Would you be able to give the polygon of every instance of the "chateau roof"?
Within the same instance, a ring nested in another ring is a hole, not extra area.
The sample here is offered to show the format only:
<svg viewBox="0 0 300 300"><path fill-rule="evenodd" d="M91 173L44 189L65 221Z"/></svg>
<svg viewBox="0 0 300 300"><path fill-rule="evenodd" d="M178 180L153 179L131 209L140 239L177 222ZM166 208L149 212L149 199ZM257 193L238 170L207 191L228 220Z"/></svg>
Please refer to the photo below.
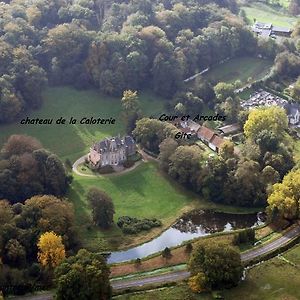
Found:
<svg viewBox="0 0 300 300"><path fill-rule="evenodd" d="M131 136L126 136L122 138L119 137L115 137L107 138L98 142L93 145L93 149L98 152L101 153L114 151L124 146L127 147L131 146L131 145L135 144L135 142Z"/></svg>

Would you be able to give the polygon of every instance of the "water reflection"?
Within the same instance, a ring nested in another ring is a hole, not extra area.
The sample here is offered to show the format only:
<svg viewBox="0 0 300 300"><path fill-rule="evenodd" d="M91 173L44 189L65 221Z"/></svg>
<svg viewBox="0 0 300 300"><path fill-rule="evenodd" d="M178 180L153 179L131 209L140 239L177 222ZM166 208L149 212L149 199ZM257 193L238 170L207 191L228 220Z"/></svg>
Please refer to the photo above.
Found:
<svg viewBox="0 0 300 300"><path fill-rule="evenodd" d="M227 231L249 227L254 227L263 224L264 220L264 215L260 213L258 214L229 214L210 211L196 210L184 216L170 228L153 240L142 245L124 251L112 252L108 260L109 263L113 263L140 258L147 256L162 250L166 247L173 247L179 245L183 242L194 238L209 235L213 233Z"/></svg>

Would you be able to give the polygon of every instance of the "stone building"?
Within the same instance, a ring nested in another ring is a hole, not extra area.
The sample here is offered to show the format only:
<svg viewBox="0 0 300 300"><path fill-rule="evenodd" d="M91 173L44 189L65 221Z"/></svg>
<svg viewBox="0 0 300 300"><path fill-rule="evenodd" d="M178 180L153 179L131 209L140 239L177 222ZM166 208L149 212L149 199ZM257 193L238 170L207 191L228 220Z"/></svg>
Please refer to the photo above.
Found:
<svg viewBox="0 0 300 300"><path fill-rule="evenodd" d="M136 144L134 140L131 136L126 136L122 138L118 137L107 138L101 141L96 143L90 148L90 152L88 156L89 161L94 167L115 166L121 164L127 160L129 156L136 154Z"/></svg>

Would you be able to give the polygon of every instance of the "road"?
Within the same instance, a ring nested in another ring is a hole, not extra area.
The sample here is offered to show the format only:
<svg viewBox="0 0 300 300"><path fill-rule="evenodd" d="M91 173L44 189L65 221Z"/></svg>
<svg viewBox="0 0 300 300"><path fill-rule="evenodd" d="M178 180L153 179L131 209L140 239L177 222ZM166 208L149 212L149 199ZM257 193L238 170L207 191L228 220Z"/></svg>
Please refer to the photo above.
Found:
<svg viewBox="0 0 300 300"><path fill-rule="evenodd" d="M154 276L150 277L141 278L128 280L120 280L112 281L111 284L114 290L122 289L126 288L143 286L143 285L159 283L166 282L170 282L183 280L189 277L190 276L190 272L186 271L178 271L176 272L168 273Z"/></svg>
<svg viewBox="0 0 300 300"><path fill-rule="evenodd" d="M300 235L300 226L298 226L293 229L292 229L287 232L281 237L265 245L258 248L256 248L241 254L241 259L243 262L248 261L255 258L273 251L281 247L294 238Z"/></svg>
<svg viewBox="0 0 300 300"><path fill-rule="evenodd" d="M171 282L180 281L186 279L190 276L190 272L186 271L176 271L164 274L160 274L155 276L133 279L135 278L128 279L112 280L111 284L114 290L124 289L134 287L138 287L150 284L164 283ZM261 246L253 249L241 254L241 258L242 262L245 262L255 258L273 251L283 246L290 241L296 237L300 235L300 225L297 226L289 230L281 237L271 242ZM46 293L48 294L42 295L24 297L20 297L14 298L19 300L23 299L30 300L47 300L52 299L50 293Z"/></svg>

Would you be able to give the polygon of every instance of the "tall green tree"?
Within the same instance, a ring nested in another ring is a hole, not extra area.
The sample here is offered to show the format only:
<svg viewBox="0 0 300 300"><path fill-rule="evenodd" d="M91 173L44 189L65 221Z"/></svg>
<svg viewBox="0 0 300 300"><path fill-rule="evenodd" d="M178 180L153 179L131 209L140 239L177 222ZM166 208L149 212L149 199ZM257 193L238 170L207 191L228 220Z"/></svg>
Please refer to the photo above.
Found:
<svg viewBox="0 0 300 300"><path fill-rule="evenodd" d="M94 223L98 226L104 229L110 228L112 226L113 222L113 216L115 212L114 207L114 205L112 199L104 192L94 187L90 188L87 195L87 199L92 209L92 214Z"/></svg>
<svg viewBox="0 0 300 300"><path fill-rule="evenodd" d="M112 294L109 278L110 270L101 254L91 253L83 249L78 252L76 256L72 256L67 259L55 270L55 274L57 286L56 297L59 300L63 300L67 299L72 300L84 300L99 299L103 300L110 299Z"/></svg>
<svg viewBox="0 0 300 300"><path fill-rule="evenodd" d="M137 120L140 115L140 105L138 97L137 91L135 91L127 90L123 92L123 96L121 100L123 115L127 132L131 133L133 129L134 129L136 124L135 124Z"/></svg>
<svg viewBox="0 0 300 300"><path fill-rule="evenodd" d="M211 241L212 242L201 242L194 247L189 263L189 269L192 275L203 274L206 279L201 281L207 289L211 289L228 288L237 285L241 278L243 273L243 269L239 252L231 246L227 244L222 244Z"/></svg>

